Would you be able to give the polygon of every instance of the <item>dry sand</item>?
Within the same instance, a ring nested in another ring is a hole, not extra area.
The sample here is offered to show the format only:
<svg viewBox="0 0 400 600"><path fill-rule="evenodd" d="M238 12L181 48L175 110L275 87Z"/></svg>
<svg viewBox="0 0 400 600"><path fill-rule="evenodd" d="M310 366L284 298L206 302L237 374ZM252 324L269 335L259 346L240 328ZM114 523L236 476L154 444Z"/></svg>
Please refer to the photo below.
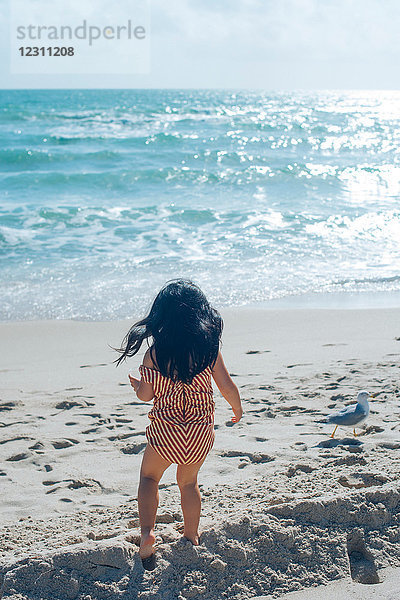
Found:
<svg viewBox="0 0 400 600"><path fill-rule="evenodd" d="M140 357L117 369L110 363L115 356L106 344L118 345L129 323L30 322L1 324L0 475L2 524L0 528L0 585L5 599L147 599L179 600L201 597L205 600L279 597L296 600L326 598L398 599L400 586L400 436L399 403L400 309L350 310L286 310L242 309L225 311L224 358L241 392L246 413L239 424L231 426L229 406L216 393L216 443L199 476L203 495L202 544L196 549L180 537L182 520L173 467L163 476L158 522L157 570L144 573L137 552L138 521L136 492L149 406L138 401L127 383L127 370L140 365ZM327 414L353 401L360 388L376 394L369 419L356 439L349 430L339 429L335 440L329 438L332 428L323 421Z"/></svg>

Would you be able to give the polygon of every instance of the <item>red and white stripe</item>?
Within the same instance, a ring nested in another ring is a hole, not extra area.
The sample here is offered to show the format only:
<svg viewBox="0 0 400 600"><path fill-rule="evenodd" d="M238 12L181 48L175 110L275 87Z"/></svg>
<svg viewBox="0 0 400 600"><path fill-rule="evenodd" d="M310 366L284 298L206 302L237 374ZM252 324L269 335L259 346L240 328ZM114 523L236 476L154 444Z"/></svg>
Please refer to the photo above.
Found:
<svg viewBox="0 0 400 600"><path fill-rule="evenodd" d="M194 377L190 384L176 381L162 375L159 371L142 365L138 368L144 381L152 384L154 392L154 404L149 416L151 423L146 429L146 435L149 443L164 459L177 464L190 464L202 461L206 457L214 442L214 409L213 392L211 382L211 368L209 367Z"/></svg>

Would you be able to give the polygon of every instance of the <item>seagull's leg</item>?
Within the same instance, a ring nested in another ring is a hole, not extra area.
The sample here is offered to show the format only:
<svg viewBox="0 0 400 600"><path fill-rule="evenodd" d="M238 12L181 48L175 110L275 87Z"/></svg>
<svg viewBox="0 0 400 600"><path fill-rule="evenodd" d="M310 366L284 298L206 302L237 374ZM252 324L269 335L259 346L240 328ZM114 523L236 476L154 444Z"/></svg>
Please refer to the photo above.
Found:
<svg viewBox="0 0 400 600"><path fill-rule="evenodd" d="M333 438L334 438L335 433L338 427L338 426L337 424L333 432L330 437Z"/></svg>
<svg viewBox="0 0 400 600"><path fill-rule="evenodd" d="M353 429L353 433L356 438L357 436L355 429L354 427Z"/></svg>

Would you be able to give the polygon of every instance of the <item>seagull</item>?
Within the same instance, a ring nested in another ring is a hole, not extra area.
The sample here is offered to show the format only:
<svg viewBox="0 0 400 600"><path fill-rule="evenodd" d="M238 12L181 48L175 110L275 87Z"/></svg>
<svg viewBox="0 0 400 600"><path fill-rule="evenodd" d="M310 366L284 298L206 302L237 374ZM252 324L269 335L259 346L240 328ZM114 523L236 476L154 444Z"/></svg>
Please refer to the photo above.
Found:
<svg viewBox="0 0 400 600"><path fill-rule="evenodd" d="M330 437L334 438L335 433L339 425L342 426L352 426L354 435L356 437L355 426L358 426L366 420L369 414L369 398L372 396L366 391L359 391L357 398L357 404L353 404L340 410L339 412L328 415L327 422L330 423L336 424L336 427Z"/></svg>

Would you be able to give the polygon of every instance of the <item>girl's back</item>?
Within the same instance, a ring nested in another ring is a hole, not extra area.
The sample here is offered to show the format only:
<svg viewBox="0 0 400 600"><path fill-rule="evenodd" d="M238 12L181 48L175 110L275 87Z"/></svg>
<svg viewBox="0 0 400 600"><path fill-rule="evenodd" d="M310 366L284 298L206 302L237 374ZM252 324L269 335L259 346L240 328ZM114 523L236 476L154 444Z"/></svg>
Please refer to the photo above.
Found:
<svg viewBox="0 0 400 600"><path fill-rule="evenodd" d="M142 365L138 368L144 382L151 383L154 393L154 402L153 407L149 414L149 419L160 418L172 422L180 423L202 421L209 421L213 414L214 410L213 392L211 380L212 369L209 365L205 370L195 376L190 383L186 383L179 380L174 381L170 378L163 375L156 369Z"/></svg>

